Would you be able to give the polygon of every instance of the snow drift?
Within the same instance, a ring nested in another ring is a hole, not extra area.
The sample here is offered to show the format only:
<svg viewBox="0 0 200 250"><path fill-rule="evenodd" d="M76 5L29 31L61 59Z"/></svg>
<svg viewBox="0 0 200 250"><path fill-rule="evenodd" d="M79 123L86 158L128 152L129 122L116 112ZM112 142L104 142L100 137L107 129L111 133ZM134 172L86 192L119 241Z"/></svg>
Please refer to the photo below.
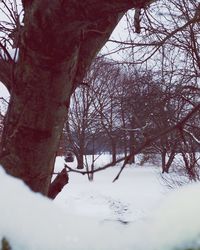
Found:
<svg viewBox="0 0 200 250"><path fill-rule="evenodd" d="M115 249L120 249L127 250L132 249L159 250L184 249L187 247L200 246L200 221L198 217L200 209L200 184L195 184L184 187L170 194L150 218L142 221L125 225L115 221L106 221L98 222L97 220L81 216L73 215L73 211L69 214L65 214L54 202L38 194L32 192L19 180L5 174L4 170L0 167L0 238L6 237L10 243L13 250L58 250L71 249L84 250L106 249L110 250Z"/></svg>

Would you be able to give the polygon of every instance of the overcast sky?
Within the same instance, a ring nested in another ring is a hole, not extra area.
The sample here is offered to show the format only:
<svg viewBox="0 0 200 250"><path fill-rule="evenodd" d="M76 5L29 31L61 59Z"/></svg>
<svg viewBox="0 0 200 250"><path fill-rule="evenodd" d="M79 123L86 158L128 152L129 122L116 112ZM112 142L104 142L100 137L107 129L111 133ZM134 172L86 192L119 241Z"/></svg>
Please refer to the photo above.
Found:
<svg viewBox="0 0 200 250"><path fill-rule="evenodd" d="M8 98L9 96L9 94L7 90L1 82L0 83L0 97Z"/></svg>

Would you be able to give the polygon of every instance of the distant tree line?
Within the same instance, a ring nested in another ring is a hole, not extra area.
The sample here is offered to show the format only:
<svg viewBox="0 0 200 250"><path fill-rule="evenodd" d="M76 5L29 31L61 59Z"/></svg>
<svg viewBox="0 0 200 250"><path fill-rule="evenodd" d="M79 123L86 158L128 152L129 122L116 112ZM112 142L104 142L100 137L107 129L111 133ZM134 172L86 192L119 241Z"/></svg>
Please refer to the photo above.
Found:
<svg viewBox="0 0 200 250"><path fill-rule="evenodd" d="M176 155L179 153L182 157L184 162L184 166L190 178L194 179L198 178L196 168L198 168L197 152L200 150L198 137L200 139L199 126L199 121L200 117L198 112L191 116L185 124L184 119L187 115L198 103L199 92L197 86L193 84L189 86L178 81L166 81L154 73L150 70L144 71L138 70L136 66L130 66L118 64L104 58L98 58L93 64L83 84L73 94L69 110L69 115L63 133L63 145L66 151L69 150L73 151L77 158L79 169L83 168L84 163L84 155L89 154L100 154L106 152L112 153L112 164L116 165L117 154L130 155L129 163L133 163L135 156L139 148L154 136L159 135L157 139L145 147L141 152L146 155L153 154L160 155L162 170L168 173Z"/></svg>

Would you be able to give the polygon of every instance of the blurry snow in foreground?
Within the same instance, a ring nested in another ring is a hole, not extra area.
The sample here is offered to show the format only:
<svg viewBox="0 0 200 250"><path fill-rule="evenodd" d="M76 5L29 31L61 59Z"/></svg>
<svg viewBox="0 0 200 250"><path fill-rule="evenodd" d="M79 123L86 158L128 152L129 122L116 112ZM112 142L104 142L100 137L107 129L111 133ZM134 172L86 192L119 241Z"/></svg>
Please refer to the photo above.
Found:
<svg viewBox="0 0 200 250"><path fill-rule="evenodd" d="M200 222L199 218L200 204L200 184L191 184L181 188L169 194L165 201L160 205L153 218L152 225L149 225L149 228L151 228L150 235L151 240L149 245L156 246L160 246L160 249L174 249L175 245L177 249L181 249L193 247L200 247Z"/></svg>
<svg viewBox="0 0 200 250"><path fill-rule="evenodd" d="M182 249L181 246L191 246L199 243L200 227L200 221L198 217L200 209L200 184L194 184L169 193L157 210L154 206L154 212L141 220L135 221L125 225L115 220L115 217L111 217L111 220L101 220L102 215L95 218L89 217L89 213L84 216L75 210L64 212L64 207L60 208L57 206L62 204L57 201L53 202L43 197L39 194L32 193L21 181L6 175L4 171L0 168L0 237L6 237L11 244L13 250L63 250L68 249L87 250L105 250L119 249L127 250L131 249L144 250L159 250ZM128 185L131 189L131 179L130 170L121 177L122 187ZM113 191L104 189L104 184L108 185L105 181L102 185L102 189L110 198ZM127 200L131 197L131 193L140 194L138 190L130 190ZM120 184L114 184L116 189L116 195L119 190L116 186ZM147 196L147 204L151 198ZM95 187L92 183L89 188ZM137 169L138 175L141 170ZM108 177L112 175L107 172ZM73 193L73 186L70 191ZM81 187L77 185L77 190ZM68 201L66 196L66 200L63 204ZM146 182L148 178L146 173ZM63 193L67 194L65 189ZM121 198L116 196L115 199ZM144 169L140 169L142 170L144 175ZM120 193L123 194L123 189ZM106 177L106 170L104 175Z"/></svg>

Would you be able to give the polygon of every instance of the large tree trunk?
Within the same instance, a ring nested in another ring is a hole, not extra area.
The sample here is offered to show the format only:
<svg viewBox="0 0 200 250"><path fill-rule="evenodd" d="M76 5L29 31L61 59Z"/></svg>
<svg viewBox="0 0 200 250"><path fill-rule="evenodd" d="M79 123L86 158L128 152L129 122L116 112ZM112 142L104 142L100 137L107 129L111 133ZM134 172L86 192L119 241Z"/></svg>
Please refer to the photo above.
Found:
<svg viewBox="0 0 200 250"><path fill-rule="evenodd" d="M111 144L112 156L112 160L113 166L116 165L117 156L116 143L115 138L112 138L111 140Z"/></svg>
<svg viewBox="0 0 200 250"><path fill-rule="evenodd" d="M166 159L167 151L165 148L162 148L161 153L161 161L162 167L161 165L162 169L162 172L165 172L166 163Z"/></svg>
<svg viewBox="0 0 200 250"><path fill-rule="evenodd" d="M53 168L55 153L57 149L62 131L64 122L67 112L67 106L69 102L72 85L73 69L71 65L70 60L66 63L58 62L51 66L53 62L43 61L44 57L39 61L35 55L22 50L29 55L20 56L20 60L16 67L15 81L12 93L9 107L6 119L2 142L1 163L6 169L8 173L21 178L35 191L39 191L46 194L50 183L51 175Z"/></svg>
<svg viewBox="0 0 200 250"><path fill-rule="evenodd" d="M83 169L84 167L84 155L82 154L78 154L77 157L77 169Z"/></svg>
<svg viewBox="0 0 200 250"><path fill-rule="evenodd" d="M12 78L8 80L2 73L0 77L5 79L7 86L11 91L11 98L4 129L0 152L0 163L6 170L10 174L20 178L26 182L32 190L43 193L45 195L49 194L48 193L56 153L63 127L71 94L76 87L76 84L81 81L87 68L98 51L103 46L122 15L128 9L148 2L147 0L141 1L137 0L133 1L128 0L118 1L94 1L90 0L84 1L79 1L37 0L27 1L23 0L25 11L24 25L19 42L19 59L15 66L13 74L8 74Z"/></svg>

